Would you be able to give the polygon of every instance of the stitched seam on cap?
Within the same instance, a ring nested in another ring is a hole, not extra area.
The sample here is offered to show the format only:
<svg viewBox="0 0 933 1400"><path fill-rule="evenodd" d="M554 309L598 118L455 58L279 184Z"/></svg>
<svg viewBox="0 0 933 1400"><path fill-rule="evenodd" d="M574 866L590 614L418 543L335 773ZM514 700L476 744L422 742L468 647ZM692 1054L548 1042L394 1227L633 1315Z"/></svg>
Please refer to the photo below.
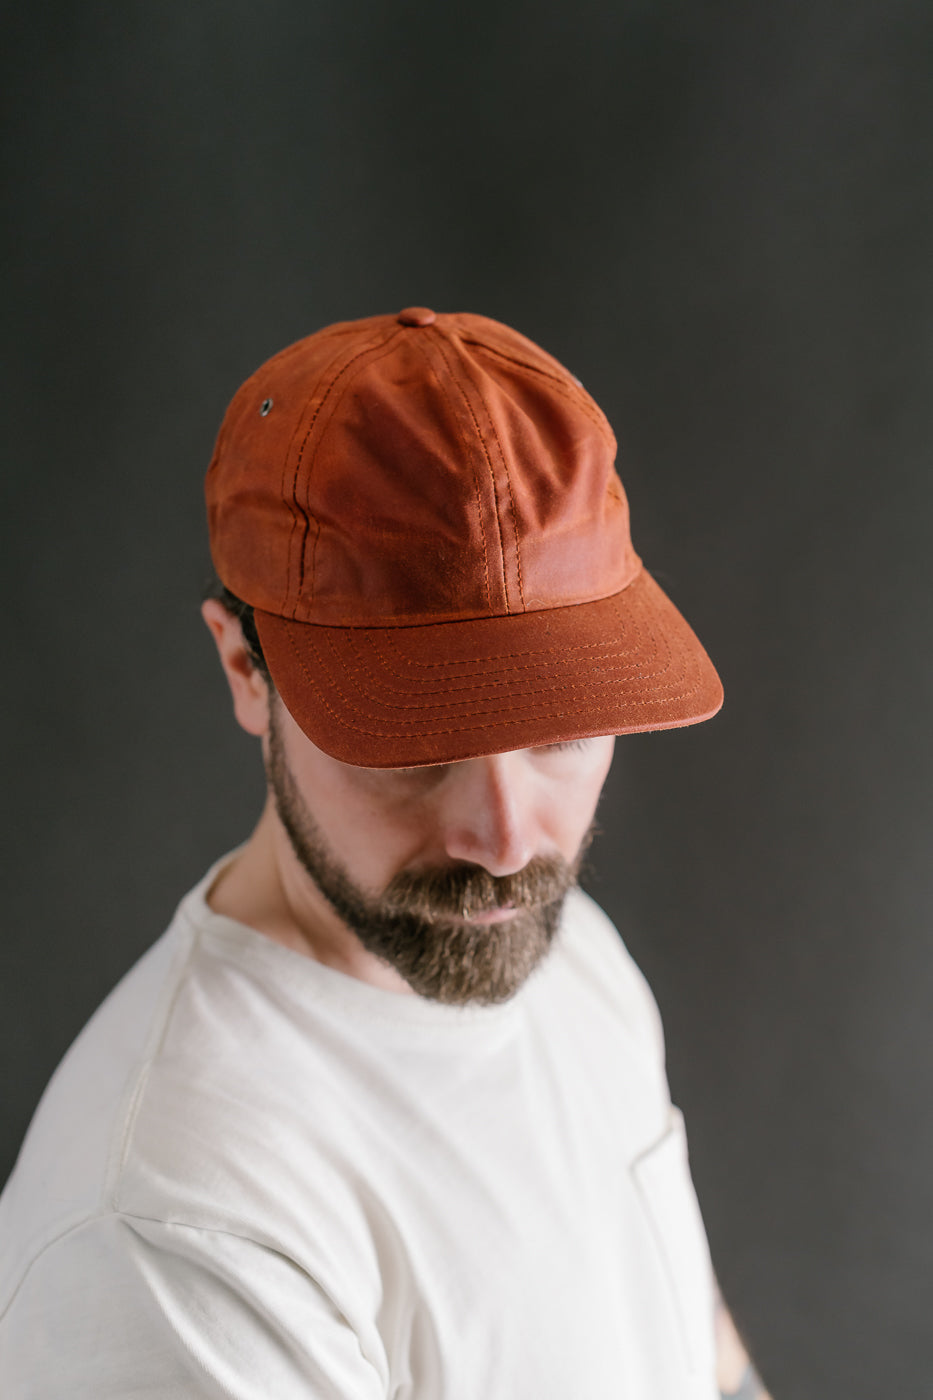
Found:
<svg viewBox="0 0 933 1400"><path fill-rule="evenodd" d="M291 592L292 560L292 548L296 530L300 527L302 516L307 526L311 523L306 512L302 511L294 497L294 492L290 496L286 489L286 472L288 462L301 428L301 415L299 414L283 460L280 490L281 497L287 502L292 519L286 555L287 565L285 596L282 601L282 609L286 607ZM284 348L254 374L253 378L258 382L269 365L276 365L296 357L304 351L307 337ZM328 363L328 369L333 365L343 347L339 347ZM297 467L294 478L297 479Z"/></svg>
<svg viewBox="0 0 933 1400"><path fill-rule="evenodd" d="M513 525L516 559L518 587L523 612L528 611L524 595L518 521L508 462L491 413L486 405L479 387L475 386L480 397L487 409L490 425L506 475Z"/></svg>
<svg viewBox="0 0 933 1400"><path fill-rule="evenodd" d="M521 666L510 669L517 670L535 670L542 661L552 653L539 650L495 654L483 657L480 662L472 661L446 661L424 662L394 654L392 665L414 667L426 670L445 670L449 668L461 666L487 666L491 663L498 665L502 660L517 661L527 658L536 658ZM561 656L592 651L598 648L614 645L618 639L614 638L609 642L601 642L561 645L560 650ZM611 650L604 653L607 660L628 654L622 651ZM392 667L388 661L382 659L379 653L375 653L385 668L391 672Z"/></svg>
<svg viewBox="0 0 933 1400"><path fill-rule="evenodd" d="M300 528L302 513L292 494L287 491L286 475L288 463L300 431L301 419L300 413L288 443L288 448L283 458L280 488L281 498L287 502L292 519L286 554L286 575L285 594L281 604L283 610L287 605L291 593L292 551L296 530Z"/></svg>
<svg viewBox="0 0 933 1400"><path fill-rule="evenodd" d="M471 475L473 480L483 547L484 580L487 608L492 612L486 531L479 480L472 462L472 456L468 451L464 453L470 462ZM421 350L427 362L430 374L437 385L451 413L453 422L459 435L456 410L440 378L425 351Z"/></svg>
<svg viewBox="0 0 933 1400"><path fill-rule="evenodd" d="M394 659L395 665L404 665L425 670L442 669L458 666L478 665L476 661L444 661L422 662L414 658L401 656L396 653ZM540 661L542 657L550 654L541 650L529 650L521 652L497 653L483 657L479 664L486 665L493 662L497 664L503 660L519 660L525 658L536 658ZM590 651L615 644L618 639L614 638L609 642L601 642L562 644L560 650L561 655ZM604 654L609 658L625 654L618 651L609 651ZM531 661L524 669L535 669L535 662Z"/></svg>
<svg viewBox="0 0 933 1400"><path fill-rule="evenodd" d="M360 684L357 677L361 675L372 676L371 670L363 664L358 651L356 665L347 665L335 646L332 638L326 637L323 641L338 669L355 687L366 701L390 708L390 702L373 697ZM620 684L614 676L601 676L582 683L536 685L526 693L529 698L544 692L589 691L598 686ZM671 672L675 658L669 645L663 645L664 656L658 668L641 676L642 681L652 681ZM465 702L456 701L447 705L435 702L432 696L431 701L417 704L391 704L391 708L402 711L416 709L423 713L426 708L440 709L447 708L453 709ZM632 700L633 704L648 704L655 698L661 699L661 693L676 688L673 681L653 685L650 698L642 701ZM312 678L290 633L286 636L300 668L308 679ZM506 680L478 682L479 687L488 690L499 689L514 684ZM638 666L637 658L618 666L601 668L605 672L631 669ZM458 691L468 691L475 698L476 686L447 687L447 695ZM691 659L687 659L688 665L679 667L675 676L684 679ZM514 659L507 654L500 659L507 661ZM517 669L534 670L534 666ZM657 640L652 631L651 638Z"/></svg>
<svg viewBox="0 0 933 1400"><path fill-rule="evenodd" d="M645 692L656 698L661 698L664 692L679 690L674 681L661 682L658 678L669 674L673 669L669 655L655 671L646 671L636 658L626 659L615 665L601 665L599 677L589 678L586 683L536 684L525 693L530 696L546 693L580 690L590 691L596 687L604 685L624 686L625 676L620 679L619 672L635 673ZM416 710L423 713L426 708L454 708L463 703L474 704L478 701L477 691L490 692L510 687L514 696L515 681L509 679L493 680L476 680L474 684L446 686L442 693L447 696L462 694L468 697L467 701L437 702L435 693L420 696L417 703L403 703L374 694L360 685L356 677L362 673L375 682L371 671L359 664L344 672L364 700L386 709L402 712ZM511 668L506 674L516 674L532 668ZM676 671L677 677L683 679L683 669Z"/></svg>
<svg viewBox="0 0 933 1400"><path fill-rule="evenodd" d="M519 594L523 612L528 611L524 593L520 541L518 519L508 462L493 417L484 400L479 386L474 385L481 400L487 409L491 430L496 443L506 476L513 524ZM479 341L469 341L478 348L482 348ZM505 564L503 551L503 572L505 576Z"/></svg>
<svg viewBox="0 0 933 1400"><path fill-rule="evenodd" d="M292 481L291 494L297 505L297 482L308 440L319 416L334 389L340 380L358 360L380 348L387 350L396 335L390 335L388 341L384 341L382 346L370 344L346 361L327 386L307 426L298 454ZM312 552L311 567L312 591L313 584L317 542L320 536L320 525L307 506L298 506L309 527L313 519L316 530ZM305 575L305 551L302 547L299 573L291 617L295 615ZM291 553L294 525L289 540L289 590L291 574ZM313 463L313 457L309 469L309 476Z"/></svg>
<svg viewBox="0 0 933 1400"><path fill-rule="evenodd" d="M470 400L454 374L449 361L445 353L439 336L434 336L434 343L443 360L452 380L456 385L467 407L488 465L496 507L496 522L502 566L503 586L507 611L511 613L505 555L499 512L499 495L493 466L489 454L488 449Z"/></svg>
<svg viewBox="0 0 933 1400"><path fill-rule="evenodd" d="M602 669L615 671L645 666L645 659L631 650L607 652L597 659ZM537 661L503 668L500 663L504 661L518 661L524 654L507 654L503 657L496 657L497 675L514 676L529 672L538 672L545 657L539 652ZM460 690L475 691L477 684L483 687L490 688L505 682L481 679L482 671L461 673L451 679L464 680L473 683L461 686L446 685L446 689L450 694ZM378 652L372 651L372 657L393 678L393 667ZM582 648L561 648L560 656L564 656ZM433 677L426 680L443 681L444 677ZM645 679L650 674L644 672ZM453 665L463 663L447 663Z"/></svg>
<svg viewBox="0 0 933 1400"><path fill-rule="evenodd" d="M444 660L426 661L400 654L394 634L401 629L394 627L384 627L377 630L386 634L385 640L389 648L395 645L394 664L422 670L446 670L456 667L486 665L504 660L521 660L525 658L540 658L548 653L542 648L518 651L490 653L479 660ZM618 637L584 643L561 643L561 654L585 652L616 645ZM628 603L628 626L634 630L640 630L640 619L652 612L650 602L646 598L635 604ZM587 606L611 602L617 610L622 605L617 595L612 595L607 599L593 600L593 604L582 604L578 606ZM607 652L609 657L621 655L619 651ZM532 661L525 669L535 669ZM333 630L346 631L346 627L338 627ZM525 617L533 617L538 614L526 613ZM314 624L323 630L324 624ZM370 632L378 629L359 629ZM381 662L388 669L389 663ZM486 619L475 619L482 622Z"/></svg>
<svg viewBox="0 0 933 1400"><path fill-rule="evenodd" d="M548 685L541 687L544 691L584 689L603 684L620 684L616 679L603 679L603 673L638 670L641 664L640 678L646 689L649 682L653 683L653 693L673 689L673 682L658 683L658 678L671 674L677 660L689 662L689 658L676 657L666 638L658 638L652 629L648 629L648 634L654 645L653 669L648 669L648 660L643 656L641 661L629 652L618 652L603 658L599 678L589 678L586 684ZM370 665L364 664L354 639L349 638L358 661L354 667L341 667L367 700L397 709L424 708L424 700L417 705L398 704L393 701L381 700L364 691L354 677L363 673L375 683L376 678ZM445 686L445 694L467 692L475 696L477 690L492 690L515 683L508 680L484 680L474 677L472 685ZM499 674L514 674L521 671L535 671L539 668L532 665L511 668ZM332 637L325 639L335 660L341 665ZM687 667L681 664L676 673L682 678L685 674ZM645 630L637 626L634 630L643 638ZM604 664L625 657L616 665ZM509 661L514 657L507 654L502 660ZM528 694L539 692L536 685Z"/></svg>
<svg viewBox="0 0 933 1400"><path fill-rule="evenodd" d="M392 663L382 657L382 649L377 649L377 638L370 639L370 652L391 675L393 665L396 670L403 666L420 670L449 671L455 667L500 665L504 661L515 661L528 663L510 670L535 670L549 653L544 647L531 650L493 653L483 656L479 662L475 660L438 660L425 662L401 654L392 629L385 629L386 636L378 638L392 655ZM617 646L621 638L617 635L608 639L584 643L561 643L560 655L580 654ZM640 613L630 608L628 620L622 625L638 637L644 635L643 618L650 615L644 606ZM610 660L630 653L616 649L603 651L605 659ZM649 626L650 636L657 636L654 628ZM665 640L665 644L670 651L670 644Z"/></svg>
<svg viewBox="0 0 933 1400"><path fill-rule="evenodd" d="M482 341L464 336L464 342L474 345L479 349L517 366L537 374L546 379L569 401L577 406L607 435L614 439L614 434L607 418L581 386L575 386L578 392L574 392L567 383L556 374L524 360L520 359Z"/></svg>
<svg viewBox="0 0 933 1400"><path fill-rule="evenodd" d="M352 724L333 709L319 691L319 702L340 727L365 737L386 738L405 737L396 732L368 729ZM454 729L420 729L420 736L426 738L486 731L493 727L502 728L501 722L495 725L487 723L470 725L458 724ZM700 688L698 681L689 689L678 695L661 700L647 699L625 701L628 708L646 707L653 703L671 703L681 700L689 700ZM568 718L579 718L579 708L572 711L555 711L539 712L533 717L537 720L548 720ZM305 677L314 687L315 681L301 657L295 648L296 660ZM500 709L484 712L491 718L509 714L515 709L513 704ZM529 721L527 716L518 716L505 724L527 726ZM420 720L397 720L398 725L408 727L419 725ZM336 683L331 679L327 680L332 689L336 689ZM289 637L293 650L295 643Z"/></svg>
<svg viewBox="0 0 933 1400"><path fill-rule="evenodd" d="M378 348L379 354L373 354L370 364L390 353L394 341L402 331L397 330ZM314 600L313 588L316 566L316 552L321 533L320 524L316 520L317 528L312 549L311 565L312 593L310 601ZM370 346L359 354L355 356L344 366L344 370L348 370L358 359L372 351L374 347ZM304 551L302 557L302 570L299 582L299 593L304 581ZM310 479L313 468L313 457L307 472L307 486L310 490ZM336 385L344 371L341 371L335 378L333 382L329 387L327 393ZM303 456L304 443L299 456L299 462ZM315 450L315 457L320 444L320 439ZM324 399L317 410L323 407ZM296 597L296 609L298 601Z"/></svg>

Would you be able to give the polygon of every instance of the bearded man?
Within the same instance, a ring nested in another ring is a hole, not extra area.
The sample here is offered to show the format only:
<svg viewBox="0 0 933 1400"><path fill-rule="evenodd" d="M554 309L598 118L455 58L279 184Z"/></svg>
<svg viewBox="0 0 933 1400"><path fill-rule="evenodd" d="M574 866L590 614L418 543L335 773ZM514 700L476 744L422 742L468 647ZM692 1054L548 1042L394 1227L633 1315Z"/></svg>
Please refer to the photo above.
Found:
<svg viewBox="0 0 933 1400"><path fill-rule="evenodd" d="M269 798L249 840L216 863L182 902L173 923L99 1009L49 1084L2 1202L0 1377L4 1394L34 1400L199 1397L257 1400L694 1400L763 1393L722 1310L717 1380L716 1289L687 1163L682 1119L669 1100L657 1008L613 926L576 883L617 736L699 722L719 710L722 689L707 653L634 553L611 427L583 387L555 360L515 331L482 317L413 309L328 327L275 355L240 388L225 417L206 481L211 543L219 584L203 606L241 727L261 741Z"/></svg>

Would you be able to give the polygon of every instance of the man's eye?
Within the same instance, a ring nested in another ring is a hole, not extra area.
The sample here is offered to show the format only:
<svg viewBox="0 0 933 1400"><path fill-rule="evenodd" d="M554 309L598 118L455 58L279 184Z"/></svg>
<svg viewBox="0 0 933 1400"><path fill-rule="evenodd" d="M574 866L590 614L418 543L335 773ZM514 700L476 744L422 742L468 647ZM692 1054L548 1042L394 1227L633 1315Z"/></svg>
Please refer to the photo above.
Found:
<svg viewBox="0 0 933 1400"><path fill-rule="evenodd" d="M586 749L590 744L591 740L586 738L570 741L566 741L550 745L544 746L544 751L555 752L561 752Z"/></svg>
<svg viewBox="0 0 933 1400"><path fill-rule="evenodd" d="M431 764L406 768L383 770L407 780L435 781L446 773L451 765L447 764Z"/></svg>

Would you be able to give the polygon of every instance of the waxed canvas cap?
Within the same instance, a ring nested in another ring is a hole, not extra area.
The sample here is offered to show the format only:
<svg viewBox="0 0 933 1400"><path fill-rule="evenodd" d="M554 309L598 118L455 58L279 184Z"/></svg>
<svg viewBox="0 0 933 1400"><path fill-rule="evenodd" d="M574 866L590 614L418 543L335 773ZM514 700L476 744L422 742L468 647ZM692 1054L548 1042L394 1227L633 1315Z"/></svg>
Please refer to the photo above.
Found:
<svg viewBox="0 0 933 1400"><path fill-rule="evenodd" d="M314 745L344 762L371 767L419 766L593 736L684 726L713 716L723 702L720 680L692 629L644 568L631 544L627 499L615 469L616 441L603 413L574 377L540 347L495 320L465 313L439 314L416 306L400 313L331 325L287 348L262 365L237 392L223 420L206 483L212 557L221 582L252 607L267 663L281 699Z"/></svg>

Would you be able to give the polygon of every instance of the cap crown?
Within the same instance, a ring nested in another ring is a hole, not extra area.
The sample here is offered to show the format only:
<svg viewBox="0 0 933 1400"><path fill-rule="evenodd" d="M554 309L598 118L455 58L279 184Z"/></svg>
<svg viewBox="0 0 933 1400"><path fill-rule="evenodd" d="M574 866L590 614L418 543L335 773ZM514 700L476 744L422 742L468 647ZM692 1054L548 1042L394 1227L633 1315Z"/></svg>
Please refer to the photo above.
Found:
<svg viewBox="0 0 933 1400"><path fill-rule="evenodd" d="M614 467L615 439L603 413L578 382L553 358L505 325L471 314L424 315L418 324L391 315L337 324L292 345L265 363L236 393L221 427L206 483L213 559L220 578L234 593L260 610L295 621L340 627L406 626L532 612L609 597L628 586L641 567L630 541L627 501Z"/></svg>

